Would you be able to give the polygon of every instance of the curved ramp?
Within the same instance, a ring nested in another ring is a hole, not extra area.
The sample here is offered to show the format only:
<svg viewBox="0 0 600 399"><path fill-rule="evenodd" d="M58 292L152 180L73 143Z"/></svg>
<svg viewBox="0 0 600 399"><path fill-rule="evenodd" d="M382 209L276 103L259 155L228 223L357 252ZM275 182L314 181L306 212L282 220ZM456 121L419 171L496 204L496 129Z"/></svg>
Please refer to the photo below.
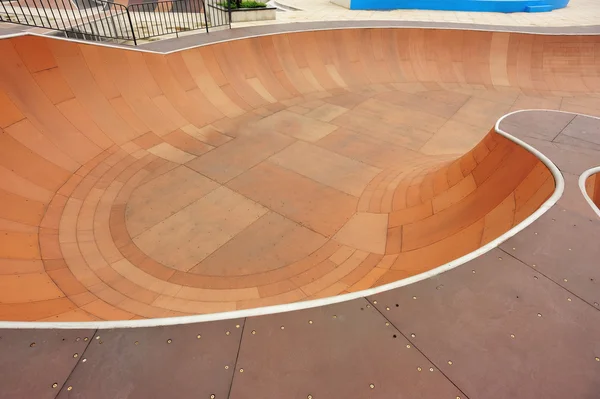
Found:
<svg viewBox="0 0 600 399"><path fill-rule="evenodd" d="M235 310L331 296L384 284L430 270L476 249L510 229L537 209L552 194L555 184L549 171L534 155L494 132L484 135L499 117L515 109L538 107L585 111L593 108L594 100L585 93L600 89L599 71L588 54L597 44L597 38L415 29L364 29L298 33L253 38L190 49L166 55L90 45L30 36L0 39L0 195L1 262L0 281L0 320L89 321L164 317Z"/></svg>
<svg viewBox="0 0 600 399"><path fill-rule="evenodd" d="M600 173L597 172L592 174L586 179L585 184L586 193L593 203L600 209Z"/></svg>

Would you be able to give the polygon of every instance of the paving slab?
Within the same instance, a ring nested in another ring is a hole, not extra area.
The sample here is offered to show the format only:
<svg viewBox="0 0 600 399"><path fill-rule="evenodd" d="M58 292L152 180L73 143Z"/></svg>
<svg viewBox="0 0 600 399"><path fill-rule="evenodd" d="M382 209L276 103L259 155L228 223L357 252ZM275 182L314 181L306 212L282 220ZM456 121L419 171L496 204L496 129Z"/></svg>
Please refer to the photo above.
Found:
<svg viewBox="0 0 600 399"><path fill-rule="evenodd" d="M0 333L0 398L4 399L23 398L55 398L60 390L65 386L65 382L90 343L95 330L10 330L2 329Z"/></svg>
<svg viewBox="0 0 600 399"><path fill-rule="evenodd" d="M523 265L519 260L498 249L494 250L452 271L401 289L387 292L368 298L412 344L420 350L470 398L565 398L591 398L598 395L600 384L599 364L596 358L600 349L600 312L535 270Z"/></svg>
<svg viewBox="0 0 600 399"><path fill-rule="evenodd" d="M455 398L463 395L424 355L410 345L409 341L397 330L366 300L362 299L325 307L247 319L230 398L235 399L260 397L269 398L392 398Z"/></svg>
<svg viewBox="0 0 600 399"><path fill-rule="evenodd" d="M91 341L89 347L78 360L77 365L61 390L57 398L107 398L183 398L226 398L229 392L241 335L244 327L243 320L228 320L220 322L151 328L108 330L98 330Z"/></svg>

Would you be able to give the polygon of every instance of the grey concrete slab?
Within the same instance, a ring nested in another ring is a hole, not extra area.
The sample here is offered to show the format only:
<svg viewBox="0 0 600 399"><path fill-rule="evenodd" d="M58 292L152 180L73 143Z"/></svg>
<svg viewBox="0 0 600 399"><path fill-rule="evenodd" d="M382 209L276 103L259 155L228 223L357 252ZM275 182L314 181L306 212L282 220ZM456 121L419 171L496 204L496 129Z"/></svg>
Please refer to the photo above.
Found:
<svg viewBox="0 0 600 399"><path fill-rule="evenodd" d="M161 398L210 398L212 394L218 399L227 397L229 390L243 327L243 320L229 320L219 322L150 328L107 330L99 330L57 398L111 399L118 398L136 399Z"/></svg>
<svg viewBox="0 0 600 399"><path fill-rule="evenodd" d="M452 271L401 289L389 291L370 298L394 325L439 368L471 398L596 398L600 393L600 365L596 358L600 350L600 312L563 289L555 283L501 250L495 249L483 256Z"/></svg>
<svg viewBox="0 0 600 399"><path fill-rule="evenodd" d="M315 398L452 398L465 396L448 379L417 350L372 306L364 299L306 310L247 319L230 398Z"/></svg>
<svg viewBox="0 0 600 399"><path fill-rule="evenodd" d="M95 330L0 330L0 399L36 399L53 398L57 395L88 345Z"/></svg>

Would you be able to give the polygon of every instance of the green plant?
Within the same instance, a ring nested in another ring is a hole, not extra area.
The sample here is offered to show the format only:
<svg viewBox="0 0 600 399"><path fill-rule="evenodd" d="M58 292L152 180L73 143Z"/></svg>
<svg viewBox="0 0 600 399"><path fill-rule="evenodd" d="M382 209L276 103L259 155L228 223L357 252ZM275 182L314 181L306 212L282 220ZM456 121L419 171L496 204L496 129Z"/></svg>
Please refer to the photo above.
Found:
<svg viewBox="0 0 600 399"><path fill-rule="evenodd" d="M224 1L220 1L219 5L225 8L237 9L242 8L262 8L267 7L265 3L253 0L230 0L230 2Z"/></svg>

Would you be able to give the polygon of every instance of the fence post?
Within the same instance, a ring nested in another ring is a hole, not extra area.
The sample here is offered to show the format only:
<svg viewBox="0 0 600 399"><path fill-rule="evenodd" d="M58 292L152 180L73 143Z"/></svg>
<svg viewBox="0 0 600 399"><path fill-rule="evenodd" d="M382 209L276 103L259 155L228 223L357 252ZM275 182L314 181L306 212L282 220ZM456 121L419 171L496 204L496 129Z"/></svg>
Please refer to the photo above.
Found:
<svg viewBox="0 0 600 399"><path fill-rule="evenodd" d="M126 11L130 27L131 27L132 36L134 43L135 46L137 46L137 42L136 40L134 27L132 22L129 10L129 6L125 7Z"/></svg>
<svg viewBox="0 0 600 399"><path fill-rule="evenodd" d="M202 5L204 10L204 14L206 27L206 32L209 33L209 29L208 22L207 14L209 11L207 5L204 0L201 0Z"/></svg>
<svg viewBox="0 0 600 399"><path fill-rule="evenodd" d="M232 13L231 8L231 0L227 0L228 10L228 16L229 28L231 28Z"/></svg>

